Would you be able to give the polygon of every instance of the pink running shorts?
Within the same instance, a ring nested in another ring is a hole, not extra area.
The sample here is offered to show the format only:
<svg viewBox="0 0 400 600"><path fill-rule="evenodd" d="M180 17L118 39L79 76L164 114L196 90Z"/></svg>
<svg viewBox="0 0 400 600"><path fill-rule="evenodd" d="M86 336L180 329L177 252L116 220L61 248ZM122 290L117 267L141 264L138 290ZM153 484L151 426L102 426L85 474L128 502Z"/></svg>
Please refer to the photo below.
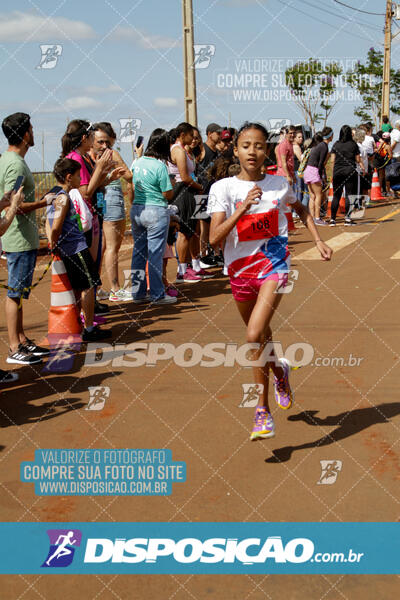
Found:
<svg viewBox="0 0 400 600"><path fill-rule="evenodd" d="M238 277L230 279L231 288L234 299L238 302L245 302L257 299L261 287L265 282L270 280L278 282L277 290L286 286L288 282L288 273L283 272L281 273L271 273L266 277L261 279L253 278L244 278Z"/></svg>

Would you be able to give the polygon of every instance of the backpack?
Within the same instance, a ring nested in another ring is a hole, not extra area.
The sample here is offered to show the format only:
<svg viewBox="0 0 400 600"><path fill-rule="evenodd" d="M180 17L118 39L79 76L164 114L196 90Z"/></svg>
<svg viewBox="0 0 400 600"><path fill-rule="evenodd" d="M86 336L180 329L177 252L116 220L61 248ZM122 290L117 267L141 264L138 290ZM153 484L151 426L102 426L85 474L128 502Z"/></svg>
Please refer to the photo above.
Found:
<svg viewBox="0 0 400 600"><path fill-rule="evenodd" d="M306 150L305 151L302 156L301 161L299 165L297 173L300 178L303 178L305 169L307 165L310 153L311 152L311 148L310 148Z"/></svg>

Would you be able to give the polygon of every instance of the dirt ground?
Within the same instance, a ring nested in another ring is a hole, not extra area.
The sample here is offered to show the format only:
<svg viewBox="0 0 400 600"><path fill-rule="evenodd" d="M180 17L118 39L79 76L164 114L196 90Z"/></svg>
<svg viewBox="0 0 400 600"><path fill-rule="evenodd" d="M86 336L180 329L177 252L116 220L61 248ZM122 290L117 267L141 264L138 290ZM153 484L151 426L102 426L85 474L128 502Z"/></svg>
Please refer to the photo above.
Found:
<svg viewBox="0 0 400 600"><path fill-rule="evenodd" d="M19 367L20 381L1 388L0 508L2 521L76 522L97 521L242 521L336 522L345 521L397 521L399 517L399 449L400 403L398 397L398 364L400 359L399 310L400 260L390 259L400 248L398 229L400 211L382 223L375 220L397 210L400 205L394 202L367 210L364 221L351 230L368 234L335 253L331 263L296 258L312 246L306 229L298 229L291 235L292 267L300 272L292 292L285 295L273 322L274 339L285 348L294 343L309 343L314 349L314 361L291 375L296 404L287 413L272 405L277 437L252 444L249 440L254 409L239 407L243 397L242 384L252 381L250 369L243 367L179 367L172 361L163 361L153 367L85 366L85 346L77 353L72 369L65 373L43 373L43 368ZM303 600L392 600L400 588L398 576L313 575L159 576L23 576L1 576L1 600L53 599L65 596L97 600L156 598L180 600L194 599ZM187 462L187 482L174 484L171 497L35 497L33 484L19 482L20 461L33 460L35 448L171 448L174 459ZM227 278L218 269L214 278L195 285L182 285L178 304L166 307L145 307L131 303L111 304L112 343L125 344L137 341L206 344L217 342L244 344L245 331L232 298ZM24 304L26 332L38 342L46 336L50 283L49 273ZM84 411L89 399L89 386L108 385L111 393L102 411ZM319 485L321 460L342 461L342 468L334 485ZM351 355L360 359L355 366L316 366L316 357L347 358ZM340 227L319 229L325 241L350 230ZM130 242L121 251L121 268L130 269ZM5 369L7 338L3 317L0 331ZM35 277L41 273L48 257L41 256ZM0 282L6 279L5 261L0 261ZM174 276L175 261L170 261L169 276Z"/></svg>

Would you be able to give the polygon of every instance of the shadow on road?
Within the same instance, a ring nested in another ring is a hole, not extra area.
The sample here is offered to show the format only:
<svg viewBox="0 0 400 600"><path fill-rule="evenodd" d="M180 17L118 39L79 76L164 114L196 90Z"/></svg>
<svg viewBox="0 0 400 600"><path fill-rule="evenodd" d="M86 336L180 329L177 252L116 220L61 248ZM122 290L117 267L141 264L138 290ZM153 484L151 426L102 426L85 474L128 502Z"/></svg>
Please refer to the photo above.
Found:
<svg viewBox="0 0 400 600"><path fill-rule="evenodd" d="M302 421L308 425L315 426L338 426L334 431L314 441L295 446L288 446L273 450L273 455L264 461L267 463L277 463L289 461L293 452L310 448L321 447L329 445L356 434L369 427L376 424L389 422L391 418L400 414L400 402L394 402L392 403L383 403L379 405L366 408L362 408L322 418L316 416L317 411L304 411L296 415L289 416L288 421Z"/></svg>
<svg viewBox="0 0 400 600"><path fill-rule="evenodd" d="M2 394L0 406L0 427L7 427L39 422L61 416L74 410L80 409L87 405L87 400L83 401L81 397L71 397L70 393L77 393L88 396L88 386L100 386L105 379L122 374L121 370L113 372L97 372L91 375L78 378L71 375L56 375L47 379L39 378L22 387L7 390L7 394ZM53 401L45 401L46 397L53 394L59 396ZM4 448L0 447L0 451Z"/></svg>

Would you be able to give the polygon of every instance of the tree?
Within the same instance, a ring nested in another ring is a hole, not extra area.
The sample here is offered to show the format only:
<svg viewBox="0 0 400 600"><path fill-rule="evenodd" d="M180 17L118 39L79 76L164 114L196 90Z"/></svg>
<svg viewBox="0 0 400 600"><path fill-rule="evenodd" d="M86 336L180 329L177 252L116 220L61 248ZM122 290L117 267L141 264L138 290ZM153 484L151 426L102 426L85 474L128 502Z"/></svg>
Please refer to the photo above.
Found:
<svg viewBox="0 0 400 600"><path fill-rule="evenodd" d="M313 131L315 131L315 125L321 121L326 125L327 120L338 100L335 96L336 84L335 78L342 74L342 68L335 62L323 63L317 59L310 58L308 61L300 61L285 71L285 81L290 90L293 99L301 110L304 116L306 124L310 125Z"/></svg>
<svg viewBox="0 0 400 600"><path fill-rule="evenodd" d="M373 121L378 129L381 121L381 108L382 92L383 70L383 52L376 50L372 47L368 52L365 64L358 61L353 70L348 71L346 75L347 82L351 87L359 92L363 104L355 108L354 115L365 121ZM396 114L400 114L400 104L398 100L400 92L400 70L391 69L390 74L390 90L392 99L396 99L389 109Z"/></svg>

